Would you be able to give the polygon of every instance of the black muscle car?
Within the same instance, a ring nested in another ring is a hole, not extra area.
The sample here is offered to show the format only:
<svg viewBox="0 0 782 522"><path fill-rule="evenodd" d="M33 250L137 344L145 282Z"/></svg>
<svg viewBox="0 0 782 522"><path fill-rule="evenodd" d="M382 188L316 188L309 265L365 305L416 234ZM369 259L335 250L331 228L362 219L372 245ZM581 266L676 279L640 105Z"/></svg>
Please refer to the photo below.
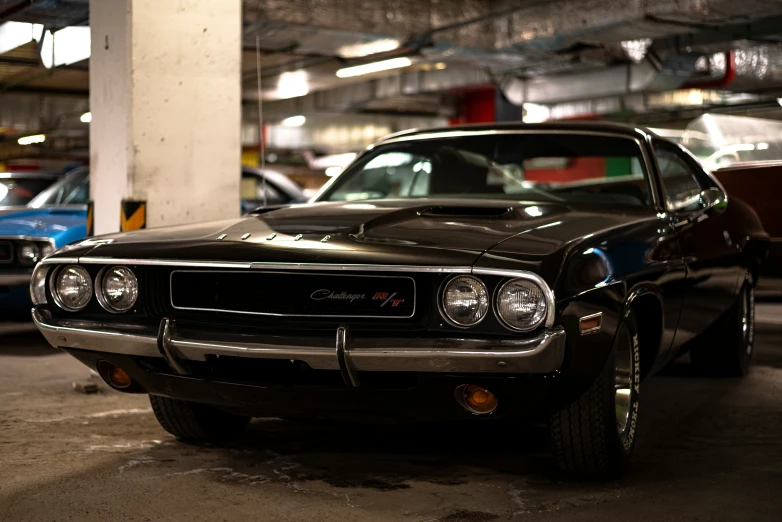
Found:
<svg viewBox="0 0 782 522"><path fill-rule="evenodd" d="M686 350L700 370L729 375L746 374L752 353L754 287L769 238L747 205L729 200L721 187L686 151L646 130L611 124L553 124L455 127L405 132L376 142L307 204L263 209L239 219L102 236L66 247L37 265L31 287L34 320L48 341L96 370L112 388L150 395L155 415L166 430L183 439L210 439L236 434L254 416L304 417L381 415L421 420L473 418L477 423L522 416L548 419L553 450L562 469L580 477L612 477L624 470L635 442L641 381Z"/></svg>

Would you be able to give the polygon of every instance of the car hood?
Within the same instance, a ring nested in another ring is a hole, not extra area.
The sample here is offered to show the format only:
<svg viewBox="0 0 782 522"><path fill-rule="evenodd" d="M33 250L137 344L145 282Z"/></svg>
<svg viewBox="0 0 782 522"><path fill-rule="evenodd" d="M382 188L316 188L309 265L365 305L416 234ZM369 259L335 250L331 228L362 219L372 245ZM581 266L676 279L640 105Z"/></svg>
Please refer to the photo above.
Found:
<svg viewBox="0 0 782 522"><path fill-rule="evenodd" d="M86 217L86 211L59 209L28 209L4 214L0 213L0 236L13 236L48 237L56 236L75 226L84 226Z"/></svg>
<svg viewBox="0 0 782 522"><path fill-rule="evenodd" d="M272 209L238 219L153 229L103 236L75 246L59 255L143 259L194 260L284 263L367 264L432 266L472 266L485 253L506 243L523 255L538 259L561 250L565 245L584 236L617 226L638 218L608 209L578 209L560 204L512 202L497 200L475 202L459 199L409 200L351 203L320 203Z"/></svg>

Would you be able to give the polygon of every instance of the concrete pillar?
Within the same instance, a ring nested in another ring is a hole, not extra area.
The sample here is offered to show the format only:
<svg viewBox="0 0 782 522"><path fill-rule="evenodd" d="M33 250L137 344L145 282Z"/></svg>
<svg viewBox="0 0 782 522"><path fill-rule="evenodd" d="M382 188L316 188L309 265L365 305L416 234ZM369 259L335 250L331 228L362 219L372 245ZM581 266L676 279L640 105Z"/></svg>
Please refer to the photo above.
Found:
<svg viewBox="0 0 782 522"><path fill-rule="evenodd" d="M240 212L241 110L241 0L189 0L185 1L137 0L90 0L91 51L90 66L90 108L92 115L90 134L91 199L95 202L95 234L117 232L120 227L121 200L147 201L147 227L177 224L238 216Z"/></svg>

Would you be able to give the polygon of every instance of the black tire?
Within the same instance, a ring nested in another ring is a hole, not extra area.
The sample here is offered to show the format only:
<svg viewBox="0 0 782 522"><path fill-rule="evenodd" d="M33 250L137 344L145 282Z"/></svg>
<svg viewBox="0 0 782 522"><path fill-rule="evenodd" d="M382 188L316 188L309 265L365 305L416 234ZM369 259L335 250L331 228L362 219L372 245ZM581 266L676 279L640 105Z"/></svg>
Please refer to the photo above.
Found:
<svg viewBox="0 0 782 522"><path fill-rule="evenodd" d="M698 339L690 351L690 359L693 366L699 373L715 376L734 377L744 376L748 373L754 348L754 329L755 321L754 284L753 279L748 275L745 279L736 301L724 318L719 321L702 339Z"/></svg>
<svg viewBox="0 0 782 522"><path fill-rule="evenodd" d="M628 311L615 336L610 354L601 372L585 393L567 407L551 415L549 422L549 430L552 448L560 469L573 478L589 480L602 480L616 478L626 470L636 439L638 416L638 399L640 380L640 356L636 321L633 313ZM617 393L616 384L621 383L622 393Z"/></svg>
<svg viewBox="0 0 782 522"><path fill-rule="evenodd" d="M162 427L177 438L190 441L213 441L235 436L241 433L250 421L250 417L234 415L207 405L153 395L150 395L150 400L154 414Z"/></svg>

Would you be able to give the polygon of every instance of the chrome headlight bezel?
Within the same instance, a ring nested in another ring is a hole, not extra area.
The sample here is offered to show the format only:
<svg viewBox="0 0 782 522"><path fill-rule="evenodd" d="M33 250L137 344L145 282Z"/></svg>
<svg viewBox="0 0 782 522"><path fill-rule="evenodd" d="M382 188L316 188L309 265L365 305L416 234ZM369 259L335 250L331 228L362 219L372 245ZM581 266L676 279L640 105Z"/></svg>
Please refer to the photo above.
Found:
<svg viewBox="0 0 782 522"><path fill-rule="evenodd" d="M96 278L94 287L95 291L95 295L99 303L103 309L110 313L117 314L127 313L128 311L132 310L138 301L139 287L138 277L131 269L125 266L116 265L114 266L106 266L101 269ZM106 291L104 287L106 274L112 270L119 270L126 271L132 279L134 288L131 289L132 299L128 306L120 308L113 306L106 297Z"/></svg>
<svg viewBox="0 0 782 522"><path fill-rule="evenodd" d="M517 332L529 332L537 329L543 326L549 327L553 325L555 305L554 297L553 293L544 280L535 274L531 273L519 274L504 281L496 287L494 295L492 300L494 313L499 323L508 329ZM500 298L504 289L509 285L518 282L522 282L527 285L533 285L539 288L542 295L544 304L546 308L540 318L535 322L526 326L520 326L512 324L506 318L501 315Z"/></svg>
<svg viewBox="0 0 782 522"><path fill-rule="evenodd" d="M60 267L54 271L50 279L50 291L56 305L63 310L70 312L77 312L82 310L88 306L92 299L94 287L94 283L90 274L84 267L74 264L68 264ZM85 294L89 295L84 304L78 307L72 307L64 303L59 291L59 280L63 273L70 269L83 272L88 283Z"/></svg>
<svg viewBox="0 0 782 522"><path fill-rule="evenodd" d="M31 300L34 305L42 305L48 303L47 293L46 293L48 277L51 267L52 266L40 263L34 268L30 283L30 296Z"/></svg>
<svg viewBox="0 0 782 522"><path fill-rule="evenodd" d="M444 281L438 294L438 306L442 317L450 324L459 328L471 328L476 326L486 319L491 308L491 296L485 283L479 278L475 276L467 274L461 274L453 277ZM472 323L464 323L456 320L447 312L445 300L448 287L461 279L468 279L476 281L484 291L485 301L484 309L483 313L479 319Z"/></svg>

